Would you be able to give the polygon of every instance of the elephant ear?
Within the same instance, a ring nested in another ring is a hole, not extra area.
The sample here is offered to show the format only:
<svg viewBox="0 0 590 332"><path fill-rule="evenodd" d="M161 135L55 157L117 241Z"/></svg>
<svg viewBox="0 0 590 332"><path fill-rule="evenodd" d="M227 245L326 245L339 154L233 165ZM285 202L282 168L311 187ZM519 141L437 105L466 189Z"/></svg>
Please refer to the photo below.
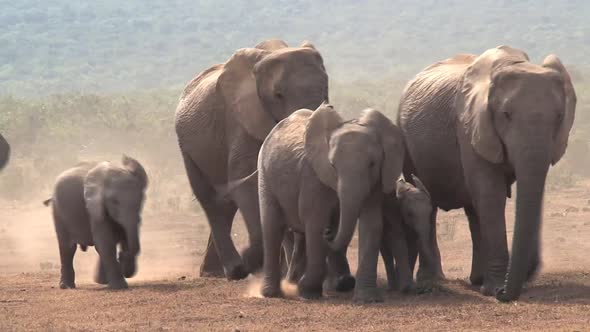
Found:
<svg viewBox="0 0 590 332"><path fill-rule="evenodd" d="M528 55L520 50L505 46L498 46L485 52L475 59L467 69L459 86L455 101L456 110L460 113L460 120L475 151L485 159L493 163L500 163L504 160L502 144L494 126L493 115L489 105L490 90L492 83L492 74L497 70L505 66L527 61L529 60Z"/></svg>
<svg viewBox="0 0 590 332"><path fill-rule="evenodd" d="M258 95L256 80L253 71L254 65L271 52L254 48L245 48L239 50L226 62L218 80L217 85L218 90L221 91L226 107L231 113L250 135L261 141L265 139L267 135L276 123L272 117L263 108Z"/></svg>
<svg viewBox="0 0 590 332"><path fill-rule="evenodd" d="M562 77L564 83L565 101L565 107L563 117L560 125L556 134L556 145L554 148L552 158L552 165L555 165L562 157L565 153L568 143L569 134L574 122L577 99L574 87L570 76L565 67L557 56L551 54L544 59L543 63L543 67L550 68L558 72Z"/></svg>
<svg viewBox="0 0 590 332"><path fill-rule="evenodd" d="M337 185L338 181L336 172L329 159L329 141L331 133L345 121L342 118L338 113L331 105L324 102L312 113L306 126L306 130L304 140L305 153L320 181L331 188L337 191Z"/></svg>
<svg viewBox="0 0 590 332"><path fill-rule="evenodd" d="M396 197L400 200L404 198L407 193L411 190L413 186L409 183L406 182L403 178L404 177L401 177L397 180L396 185Z"/></svg>
<svg viewBox="0 0 590 332"><path fill-rule="evenodd" d="M310 42L306 40L304 41L303 41L300 47L305 48L309 48L315 50L317 50L315 46Z"/></svg>
<svg viewBox="0 0 590 332"><path fill-rule="evenodd" d="M123 153L122 159L122 163L125 168L138 179L144 189L148 186L148 177L146 172L142 165L136 160L124 154Z"/></svg>
<svg viewBox="0 0 590 332"><path fill-rule="evenodd" d="M89 171L84 179L84 198L87 210L89 215L92 220L103 220L105 216L104 200L105 192L104 194L105 183L110 165L108 162L102 162Z"/></svg>
<svg viewBox="0 0 590 332"><path fill-rule="evenodd" d="M401 174L403 165L404 155L404 149L403 140L400 129L392 123L387 117L377 110L371 109L365 109L359 119L359 123L375 129L380 139L384 154L381 171L382 187L383 192L387 194L392 193L396 186L396 181Z"/></svg>
<svg viewBox="0 0 590 332"><path fill-rule="evenodd" d="M288 47L288 44L284 41L280 39L269 39L261 42L256 45L255 48L263 50L272 51Z"/></svg>

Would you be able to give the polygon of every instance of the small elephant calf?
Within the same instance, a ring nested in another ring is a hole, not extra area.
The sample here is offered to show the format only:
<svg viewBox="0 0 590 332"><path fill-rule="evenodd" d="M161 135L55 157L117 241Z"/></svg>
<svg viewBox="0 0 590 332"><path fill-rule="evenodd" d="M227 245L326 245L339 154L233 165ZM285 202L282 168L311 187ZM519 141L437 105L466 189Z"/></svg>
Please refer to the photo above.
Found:
<svg viewBox="0 0 590 332"><path fill-rule="evenodd" d="M435 263L434 249L429 240L433 234L434 228L431 222L431 215L433 207L429 193L417 176L411 175L414 185L401 178L397 181L396 193L387 195L383 202L383 216L384 220L383 235L380 252L386 269L389 289L407 292L414 288L412 261L413 263L416 257L410 257L418 253L424 266L429 266ZM418 248L409 248L416 243Z"/></svg>
<svg viewBox="0 0 590 332"><path fill-rule="evenodd" d="M148 180L146 172L139 162L123 154L122 167L108 162L83 162L59 175L54 190L53 197L43 202L47 206L52 203L54 223L59 245L61 268L60 289L75 288L75 273L73 267L73 259L78 244L84 252L88 246L95 246L100 257L96 274L95 281L100 284L107 284L110 289L123 289L128 287L125 279L133 276L136 271L136 258L140 251L139 230L141 219L141 212ZM117 259L117 244L122 246Z"/></svg>

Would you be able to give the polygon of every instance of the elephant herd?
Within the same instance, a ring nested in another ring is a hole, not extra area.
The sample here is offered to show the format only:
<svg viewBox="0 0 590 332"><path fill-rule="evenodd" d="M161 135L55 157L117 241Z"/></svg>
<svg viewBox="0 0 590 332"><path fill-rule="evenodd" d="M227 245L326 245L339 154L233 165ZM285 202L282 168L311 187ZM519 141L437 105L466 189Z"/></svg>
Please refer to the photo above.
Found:
<svg viewBox="0 0 590 332"><path fill-rule="evenodd" d="M326 286L339 291L354 291L353 300L364 302L382 301L377 282L378 255L382 255L390 288L407 291L415 287L413 275L418 257L417 285L430 285L444 278L436 234L436 211L464 208L472 238L471 284L481 286L481 293L505 302L518 299L524 283L532 278L540 265L540 233L544 188L549 166L556 164L565 153L576 106L576 95L568 72L556 55L548 55L540 65L532 63L525 52L508 46L497 46L478 55L462 54L434 63L417 74L403 90L395 123L377 110L367 109L351 120L345 120L329 102L328 77L321 54L309 41L295 48L280 40L267 40L251 48L238 49L227 61L204 70L185 87L176 110L175 128L189 183L208 220L211 231L200 275L238 280L262 269L262 296L271 297L281 296L281 277L298 284L299 296L318 299ZM117 288L127 288L125 279L135 274L139 242L140 215L148 178L139 162L124 155L121 167L110 163L81 163L59 176L52 198L44 202L52 206L61 259L61 288L75 288L72 259L78 245L83 249L95 245L100 257L95 281ZM505 203L515 181L517 190L515 227L510 257L506 237ZM249 245L239 254L230 235L235 214L239 209L249 234ZM352 277L346 253L358 223L358 270ZM0 169L8 159L8 144L0 135ZM117 243L122 247L117 258Z"/></svg>

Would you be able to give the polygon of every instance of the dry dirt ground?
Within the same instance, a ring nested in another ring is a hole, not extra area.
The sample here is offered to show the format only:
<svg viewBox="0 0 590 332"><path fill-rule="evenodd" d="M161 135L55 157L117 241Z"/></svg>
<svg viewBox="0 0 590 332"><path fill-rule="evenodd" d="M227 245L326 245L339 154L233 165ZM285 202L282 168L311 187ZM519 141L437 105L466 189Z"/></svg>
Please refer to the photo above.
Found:
<svg viewBox="0 0 590 332"><path fill-rule="evenodd" d="M75 263L78 289L61 291L57 286L59 277L59 257L49 209L36 202L27 205L5 202L0 205L0 331L180 331L324 331L463 330L535 330L590 331L590 181L565 190L548 192L545 201L545 218L543 230L543 268L538 279L527 287L519 302L503 304L479 295L467 282L471 257L471 243L466 219L460 211L440 214L438 233L445 272L448 279L442 290L430 294L405 296L395 293L386 293L384 304L356 305L351 303L351 294L329 294L320 301L305 301L294 297L283 299L264 299L255 297L256 277L237 282L198 278L198 269L209 232L203 216L180 212L169 214L146 211L142 231L142 250L137 277L130 279L130 289L125 291L109 291L91 281L98 254L91 248L85 253L78 251ZM508 238L512 238L513 201L510 201L506 214L509 225ZM356 241L352 242L349 257L354 270L356 265ZM234 232L237 241L243 244L243 228L240 221Z"/></svg>

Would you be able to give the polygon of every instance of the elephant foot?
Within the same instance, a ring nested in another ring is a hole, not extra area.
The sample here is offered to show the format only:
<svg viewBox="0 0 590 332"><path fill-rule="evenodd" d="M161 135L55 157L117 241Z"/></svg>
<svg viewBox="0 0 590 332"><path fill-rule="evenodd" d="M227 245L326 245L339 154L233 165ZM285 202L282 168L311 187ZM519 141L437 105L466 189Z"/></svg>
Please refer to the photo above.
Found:
<svg viewBox="0 0 590 332"><path fill-rule="evenodd" d="M298 286L298 290L299 296L305 299L317 299L322 297L323 291L322 283L315 284L308 281L305 275L299 280Z"/></svg>
<svg viewBox="0 0 590 332"><path fill-rule="evenodd" d="M280 287L269 286L264 284L261 290L261 295L266 298L278 298L283 297L282 291L281 291Z"/></svg>
<svg viewBox="0 0 590 332"><path fill-rule="evenodd" d="M480 288L480 293L485 296L494 296L503 289L503 282L492 282L484 281L483 285Z"/></svg>
<svg viewBox="0 0 590 332"><path fill-rule="evenodd" d="M531 265L531 266L527 272L527 277L526 281L529 282L535 279L540 269L541 263L540 265L540 261L537 257L537 259L535 259Z"/></svg>
<svg viewBox="0 0 590 332"><path fill-rule="evenodd" d="M231 281L234 280L241 280L246 278L249 274L249 273L246 269L242 264L238 264L233 266L228 269L225 270L225 274L227 279Z"/></svg>
<svg viewBox="0 0 590 332"><path fill-rule="evenodd" d="M112 290L118 290L127 289L128 287L128 285L125 279L124 278L120 278L122 279L114 280L108 283L108 288Z"/></svg>
<svg viewBox="0 0 590 332"><path fill-rule="evenodd" d="M60 280L60 281L59 285L60 289L74 289L76 288L75 283L76 282L70 281Z"/></svg>
<svg viewBox="0 0 590 332"><path fill-rule="evenodd" d="M476 273L472 272L469 278L471 285L476 286L482 286L484 282L484 279L483 274Z"/></svg>
<svg viewBox="0 0 590 332"><path fill-rule="evenodd" d="M514 301L518 299L520 295L520 291L513 294L508 294L506 291L505 287L501 287L496 290L496 292L495 296L498 301L504 303L508 303Z"/></svg>
<svg viewBox="0 0 590 332"><path fill-rule="evenodd" d="M417 294L421 294L432 293L439 291L443 291L444 289L440 281L438 280L429 280L425 281L422 281L417 283L416 290Z"/></svg>
<svg viewBox="0 0 590 332"><path fill-rule="evenodd" d="M381 292L378 288L369 288L367 289L355 289L355 291L353 297L353 301L359 303L377 303L385 301Z"/></svg>
<svg viewBox="0 0 590 332"><path fill-rule="evenodd" d="M416 286L414 282L412 281L408 281L410 282L403 283L400 285L396 285L398 286L397 290L404 294L408 294L415 291L416 290Z"/></svg>
<svg viewBox="0 0 590 332"><path fill-rule="evenodd" d="M350 291L354 289L356 283L355 278L351 275L343 275L336 278L335 285L334 289L339 292L346 292Z"/></svg>

